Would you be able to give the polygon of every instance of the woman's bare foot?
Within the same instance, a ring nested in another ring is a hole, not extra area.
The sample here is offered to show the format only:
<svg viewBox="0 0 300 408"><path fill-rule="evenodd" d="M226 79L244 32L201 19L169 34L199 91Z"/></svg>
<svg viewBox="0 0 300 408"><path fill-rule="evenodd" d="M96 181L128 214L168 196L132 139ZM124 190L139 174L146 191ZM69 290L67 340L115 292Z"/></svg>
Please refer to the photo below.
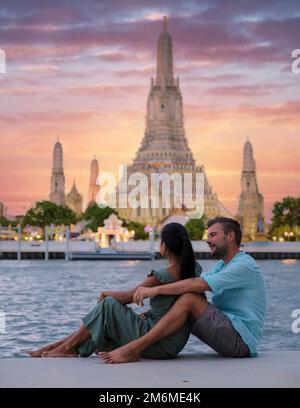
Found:
<svg viewBox="0 0 300 408"><path fill-rule="evenodd" d="M114 350L109 352L99 352L98 355L106 364L116 364L121 363L134 362L139 360L142 354L129 344L127 344Z"/></svg>
<svg viewBox="0 0 300 408"><path fill-rule="evenodd" d="M45 351L44 348L43 348L36 350L32 350L28 349L22 350L24 352L28 354L32 357L41 357L42 352Z"/></svg>

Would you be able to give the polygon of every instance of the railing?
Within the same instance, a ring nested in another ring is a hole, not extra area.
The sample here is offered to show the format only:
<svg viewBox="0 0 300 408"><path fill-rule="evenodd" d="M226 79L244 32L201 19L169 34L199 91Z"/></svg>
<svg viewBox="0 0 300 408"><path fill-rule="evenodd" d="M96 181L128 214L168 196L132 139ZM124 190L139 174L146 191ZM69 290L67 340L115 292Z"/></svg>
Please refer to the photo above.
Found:
<svg viewBox="0 0 300 408"><path fill-rule="evenodd" d="M93 253L102 252L95 241L81 241L71 240L70 235L70 229L68 226L63 229L55 226L46 226L43 232L41 231L39 235L44 235L44 240L41 239L35 240L38 235L30 237L30 233L26 229L22 231L21 227L0 227L0 233L12 239L6 240L0 240L0 259L3 252L8 259L15 259L15 253L17 260L26 259L43 259L47 262L50 257L62 259L62 253L64 253L64 259L67 261L71 259L71 253ZM115 248L117 252L146 252L151 254L151 259L154 259L156 253L159 249L159 243L155 239L155 233L151 231L149 234L149 240L141 242L136 241L132 242L120 242L115 244ZM24 233L29 235L25 240L21 238Z"/></svg>
<svg viewBox="0 0 300 408"><path fill-rule="evenodd" d="M70 243L70 229L68 225L63 229L50 226L46 226L44 232L44 240L28 240L26 241L22 240L22 230L20 226L16 227L0 227L0 234L5 235L11 239L5 240L0 240L0 254L3 252L12 252L17 253L17 259L19 262L22 258L22 252L44 252L44 260L49 261L49 252L64 252L66 261L70 260L70 253L72 249ZM80 246L80 243L72 242L72 247ZM54 236L60 241L50 239ZM90 251L90 244L89 249Z"/></svg>
<svg viewBox="0 0 300 408"><path fill-rule="evenodd" d="M14 238L17 242L17 259L20 260L21 260L21 227L19 226L17 227L0 227L0 234L3 233L7 232L7 233L15 231L16 233L15 237ZM0 241L0 255L1 253L1 239Z"/></svg>

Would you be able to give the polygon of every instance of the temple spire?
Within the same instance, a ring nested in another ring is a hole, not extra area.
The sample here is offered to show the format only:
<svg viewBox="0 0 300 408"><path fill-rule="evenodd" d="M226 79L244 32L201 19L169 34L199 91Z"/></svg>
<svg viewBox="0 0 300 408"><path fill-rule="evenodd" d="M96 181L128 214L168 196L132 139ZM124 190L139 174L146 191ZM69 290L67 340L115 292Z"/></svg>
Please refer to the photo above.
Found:
<svg viewBox="0 0 300 408"><path fill-rule="evenodd" d="M243 164L243 172L251 172L255 173L256 169L256 164L253 155L253 148L251 143L248 138L244 145ZM255 177L256 179L256 174Z"/></svg>
<svg viewBox="0 0 300 408"><path fill-rule="evenodd" d="M166 31L167 31L168 26L167 25L167 18L165 15L163 18L163 30Z"/></svg>
<svg viewBox="0 0 300 408"><path fill-rule="evenodd" d="M167 30L167 20L166 15L163 20L163 31L160 35L158 40L157 49L157 73L156 84L161 85L174 85L173 66L173 51L172 40L171 36Z"/></svg>

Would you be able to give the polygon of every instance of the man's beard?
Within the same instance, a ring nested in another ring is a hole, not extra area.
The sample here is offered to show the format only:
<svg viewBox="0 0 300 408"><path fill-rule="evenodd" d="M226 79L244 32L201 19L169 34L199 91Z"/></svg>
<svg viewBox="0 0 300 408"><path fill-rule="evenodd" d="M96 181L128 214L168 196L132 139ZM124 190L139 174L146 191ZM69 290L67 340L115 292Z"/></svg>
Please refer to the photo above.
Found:
<svg viewBox="0 0 300 408"><path fill-rule="evenodd" d="M222 259L227 255L228 251L228 246L229 245L225 244L224 245L220 247L216 246L213 248L215 249L213 253L211 253L212 258L215 259Z"/></svg>

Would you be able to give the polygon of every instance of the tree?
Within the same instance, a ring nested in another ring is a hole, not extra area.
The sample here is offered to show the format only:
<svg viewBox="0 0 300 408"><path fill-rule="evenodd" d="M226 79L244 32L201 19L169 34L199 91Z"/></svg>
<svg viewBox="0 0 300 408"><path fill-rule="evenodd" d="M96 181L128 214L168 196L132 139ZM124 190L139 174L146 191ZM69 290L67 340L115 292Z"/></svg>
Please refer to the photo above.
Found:
<svg viewBox="0 0 300 408"><path fill-rule="evenodd" d="M22 221L22 227L28 225L33 226L37 226L43 228L48 225L54 224L55 225L66 225L75 224L77 220L76 215L69 207L57 205L49 201L41 201L37 202L35 207L28 210Z"/></svg>
<svg viewBox="0 0 300 408"><path fill-rule="evenodd" d="M90 229L94 232L97 232L98 227L100 227L104 225L104 220L108 218L113 213L117 214L117 212L113 209L109 207L105 207L103 208L99 207L96 203L92 203L86 210L82 216L84 220L88 221L88 224L85 226Z"/></svg>
<svg viewBox="0 0 300 408"><path fill-rule="evenodd" d="M203 216L199 219L191 219L186 223L185 227L189 235L189 238L192 240L202 240L205 229L206 229L205 220L204 216Z"/></svg>
<svg viewBox="0 0 300 408"><path fill-rule="evenodd" d="M271 224L269 230L269 236L277 235L279 231L281 232L285 227L289 229L290 233L293 233L294 228L300 225L300 197L294 197L289 196L282 199L284 200L275 202L272 212L273 216L271 220Z"/></svg>
<svg viewBox="0 0 300 408"><path fill-rule="evenodd" d="M145 240L149 238L148 233L147 233L144 231L145 225L134 221L129 221L123 220L123 226L127 228L129 232L133 230L135 232L134 239L135 240Z"/></svg>
<svg viewBox="0 0 300 408"><path fill-rule="evenodd" d="M17 225L17 221L11 221L7 219L4 217L0 217L0 226L7 227L11 226L12 227L16 227Z"/></svg>

